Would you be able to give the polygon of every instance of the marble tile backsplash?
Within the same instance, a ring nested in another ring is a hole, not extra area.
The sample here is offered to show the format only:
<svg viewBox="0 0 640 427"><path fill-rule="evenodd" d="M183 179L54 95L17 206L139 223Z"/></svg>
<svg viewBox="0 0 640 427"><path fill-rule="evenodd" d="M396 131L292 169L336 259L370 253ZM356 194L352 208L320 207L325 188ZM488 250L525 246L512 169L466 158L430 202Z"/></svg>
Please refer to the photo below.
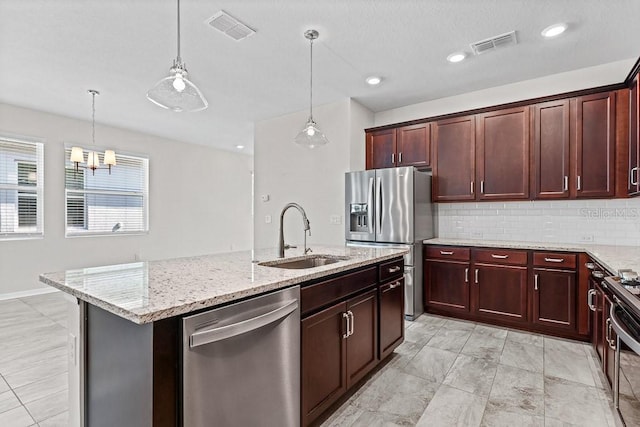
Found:
<svg viewBox="0 0 640 427"><path fill-rule="evenodd" d="M438 231L438 237L449 238L520 241L607 244L629 246L640 246L640 198L631 199L548 201L500 202L466 203L436 203Z"/></svg>

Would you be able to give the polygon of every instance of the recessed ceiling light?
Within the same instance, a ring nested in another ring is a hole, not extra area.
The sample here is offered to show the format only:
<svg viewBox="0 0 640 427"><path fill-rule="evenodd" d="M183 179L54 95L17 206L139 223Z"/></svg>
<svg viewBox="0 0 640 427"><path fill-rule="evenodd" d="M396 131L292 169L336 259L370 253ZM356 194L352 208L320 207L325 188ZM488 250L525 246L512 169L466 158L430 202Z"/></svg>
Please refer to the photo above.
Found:
<svg viewBox="0 0 640 427"><path fill-rule="evenodd" d="M240 150L245 148L244 145L236 145L236 148Z"/></svg>
<svg viewBox="0 0 640 427"><path fill-rule="evenodd" d="M366 83L373 86L377 85L381 83L382 78L377 76L371 76L366 78Z"/></svg>
<svg viewBox="0 0 640 427"><path fill-rule="evenodd" d="M563 23L557 23L559 24L554 24L544 29L541 33L545 38L552 38L557 36L563 33L567 28L567 24Z"/></svg>
<svg viewBox="0 0 640 427"><path fill-rule="evenodd" d="M460 62L464 60L466 58L466 54L463 52L457 52L450 54L447 58L448 61L454 63Z"/></svg>

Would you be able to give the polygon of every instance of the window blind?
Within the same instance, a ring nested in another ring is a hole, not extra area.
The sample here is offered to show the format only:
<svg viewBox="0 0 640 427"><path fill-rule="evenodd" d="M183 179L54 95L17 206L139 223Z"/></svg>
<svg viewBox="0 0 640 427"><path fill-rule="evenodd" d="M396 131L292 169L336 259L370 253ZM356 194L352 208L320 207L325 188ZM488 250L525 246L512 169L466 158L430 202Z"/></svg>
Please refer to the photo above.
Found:
<svg viewBox="0 0 640 427"><path fill-rule="evenodd" d="M7 239L37 237L43 235L43 186L44 182L43 167L43 143L26 141L0 136L0 239Z"/></svg>
<svg viewBox="0 0 640 427"><path fill-rule="evenodd" d="M66 236L95 235L112 235L144 232L148 231L148 158L132 155L116 154L117 165L111 168L111 174L105 169L92 170L80 168L76 171L74 163L69 160L72 147L65 147L65 190ZM99 152L100 161L103 165L103 155ZM84 147L85 155L91 149Z"/></svg>

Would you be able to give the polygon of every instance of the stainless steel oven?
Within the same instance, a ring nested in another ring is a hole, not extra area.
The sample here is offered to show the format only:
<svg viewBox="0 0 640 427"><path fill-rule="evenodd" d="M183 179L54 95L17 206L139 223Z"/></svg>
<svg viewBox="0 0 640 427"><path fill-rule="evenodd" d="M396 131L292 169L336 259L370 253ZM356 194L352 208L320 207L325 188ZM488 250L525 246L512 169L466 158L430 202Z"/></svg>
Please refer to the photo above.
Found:
<svg viewBox="0 0 640 427"><path fill-rule="evenodd" d="M613 397L615 406L626 426L640 426L640 293L636 293L640 288L640 282L635 286L630 287L615 279L607 278L606 283L615 290L607 321L607 344L615 350L614 363ZM627 292L620 292L623 288Z"/></svg>

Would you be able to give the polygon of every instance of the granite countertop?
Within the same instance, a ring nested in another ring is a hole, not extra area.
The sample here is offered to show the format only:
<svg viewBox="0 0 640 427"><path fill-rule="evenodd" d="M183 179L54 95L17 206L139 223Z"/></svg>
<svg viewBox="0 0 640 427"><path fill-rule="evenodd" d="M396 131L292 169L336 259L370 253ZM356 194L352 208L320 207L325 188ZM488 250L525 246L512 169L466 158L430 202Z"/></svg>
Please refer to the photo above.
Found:
<svg viewBox="0 0 640 427"><path fill-rule="evenodd" d="M313 268L296 270L260 266L255 261L263 262L277 259L276 249L256 251L244 251L192 257L95 267L41 274L40 281L135 323L143 324L183 314L298 284L315 279L394 258L407 253L405 249L371 248L335 246L313 246L314 254L340 256L349 258L332 264ZM301 250L287 251L287 258L293 259L302 255Z"/></svg>
<svg viewBox="0 0 640 427"><path fill-rule="evenodd" d="M451 239L435 238L422 241L426 244L435 245L445 245L506 248L557 251L585 252L606 268L612 273L617 274L618 270L623 269L631 269L640 273L640 248L633 246L625 246L603 245L568 243L525 242L511 241L498 241L463 239Z"/></svg>

